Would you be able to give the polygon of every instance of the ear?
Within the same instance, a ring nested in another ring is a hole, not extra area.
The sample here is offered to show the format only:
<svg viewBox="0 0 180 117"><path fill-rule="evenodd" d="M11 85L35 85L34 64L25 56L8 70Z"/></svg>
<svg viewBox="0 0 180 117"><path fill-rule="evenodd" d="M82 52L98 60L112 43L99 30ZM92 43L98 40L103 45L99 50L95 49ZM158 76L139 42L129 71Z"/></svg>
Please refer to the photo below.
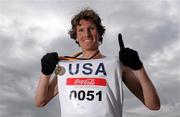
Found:
<svg viewBox="0 0 180 117"><path fill-rule="evenodd" d="M75 41L79 46L79 42L77 38Z"/></svg>
<svg viewBox="0 0 180 117"><path fill-rule="evenodd" d="M76 40L78 42L79 42L77 37Z"/></svg>
<svg viewBox="0 0 180 117"><path fill-rule="evenodd" d="M99 40L99 47L102 43L101 40L100 42Z"/></svg>

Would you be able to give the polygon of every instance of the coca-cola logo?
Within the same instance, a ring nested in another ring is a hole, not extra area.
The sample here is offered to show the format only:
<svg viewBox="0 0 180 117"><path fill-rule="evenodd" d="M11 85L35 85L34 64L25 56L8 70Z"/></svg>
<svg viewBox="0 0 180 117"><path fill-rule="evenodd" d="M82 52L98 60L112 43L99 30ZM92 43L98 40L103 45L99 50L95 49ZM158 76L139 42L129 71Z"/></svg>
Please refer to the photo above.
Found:
<svg viewBox="0 0 180 117"><path fill-rule="evenodd" d="M74 82L75 85L94 85L95 83L95 79L76 79Z"/></svg>
<svg viewBox="0 0 180 117"><path fill-rule="evenodd" d="M65 84L70 85L93 85L106 86L106 79L102 78L67 78L67 83Z"/></svg>

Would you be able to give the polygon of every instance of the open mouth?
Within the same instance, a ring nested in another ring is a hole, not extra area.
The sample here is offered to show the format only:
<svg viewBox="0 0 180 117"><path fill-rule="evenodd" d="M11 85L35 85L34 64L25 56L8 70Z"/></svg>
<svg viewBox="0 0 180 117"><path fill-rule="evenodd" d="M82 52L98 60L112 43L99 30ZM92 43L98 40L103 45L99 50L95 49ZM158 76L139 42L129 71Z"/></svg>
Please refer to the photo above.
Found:
<svg viewBox="0 0 180 117"><path fill-rule="evenodd" d="M93 41L93 39L84 39L84 42L89 42Z"/></svg>
<svg viewBox="0 0 180 117"><path fill-rule="evenodd" d="M94 40L87 39L89 40L83 40L86 42L90 42Z"/></svg>

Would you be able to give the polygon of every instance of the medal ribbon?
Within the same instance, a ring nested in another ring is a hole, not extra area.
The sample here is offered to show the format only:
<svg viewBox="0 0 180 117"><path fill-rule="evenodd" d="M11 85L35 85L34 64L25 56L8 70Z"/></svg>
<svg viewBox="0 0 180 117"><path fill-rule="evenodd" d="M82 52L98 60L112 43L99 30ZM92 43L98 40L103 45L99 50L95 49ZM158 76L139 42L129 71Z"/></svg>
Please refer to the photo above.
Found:
<svg viewBox="0 0 180 117"><path fill-rule="evenodd" d="M94 58L98 53L99 55L99 49L96 53L89 58L77 58L78 56L82 54L82 52L75 54L73 57L69 56L61 56L60 55L59 60L70 60L68 61L73 60L88 60ZM63 67L58 64L57 64L55 69L55 73L56 75L60 75L64 74L65 70L64 67Z"/></svg>
<svg viewBox="0 0 180 117"><path fill-rule="evenodd" d="M98 54L99 54L99 49L96 53L89 58L78 58L78 56L82 54L82 52L75 54L74 57L68 56L61 56L60 55L59 60L89 60L93 58Z"/></svg>

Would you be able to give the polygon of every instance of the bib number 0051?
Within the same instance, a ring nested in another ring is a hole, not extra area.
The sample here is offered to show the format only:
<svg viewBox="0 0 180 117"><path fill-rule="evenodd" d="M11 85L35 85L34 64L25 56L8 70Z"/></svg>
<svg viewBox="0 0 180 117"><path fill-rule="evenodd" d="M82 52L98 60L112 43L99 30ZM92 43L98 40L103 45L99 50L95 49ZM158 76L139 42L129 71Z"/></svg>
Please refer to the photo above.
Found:
<svg viewBox="0 0 180 117"><path fill-rule="evenodd" d="M82 101L86 99L86 100L91 101L95 99L96 98L98 98L98 101L102 101L102 91L98 91L97 93L92 90L86 91L82 90L76 91L77 90L73 90L71 91L69 96L70 100L73 100L77 99Z"/></svg>

